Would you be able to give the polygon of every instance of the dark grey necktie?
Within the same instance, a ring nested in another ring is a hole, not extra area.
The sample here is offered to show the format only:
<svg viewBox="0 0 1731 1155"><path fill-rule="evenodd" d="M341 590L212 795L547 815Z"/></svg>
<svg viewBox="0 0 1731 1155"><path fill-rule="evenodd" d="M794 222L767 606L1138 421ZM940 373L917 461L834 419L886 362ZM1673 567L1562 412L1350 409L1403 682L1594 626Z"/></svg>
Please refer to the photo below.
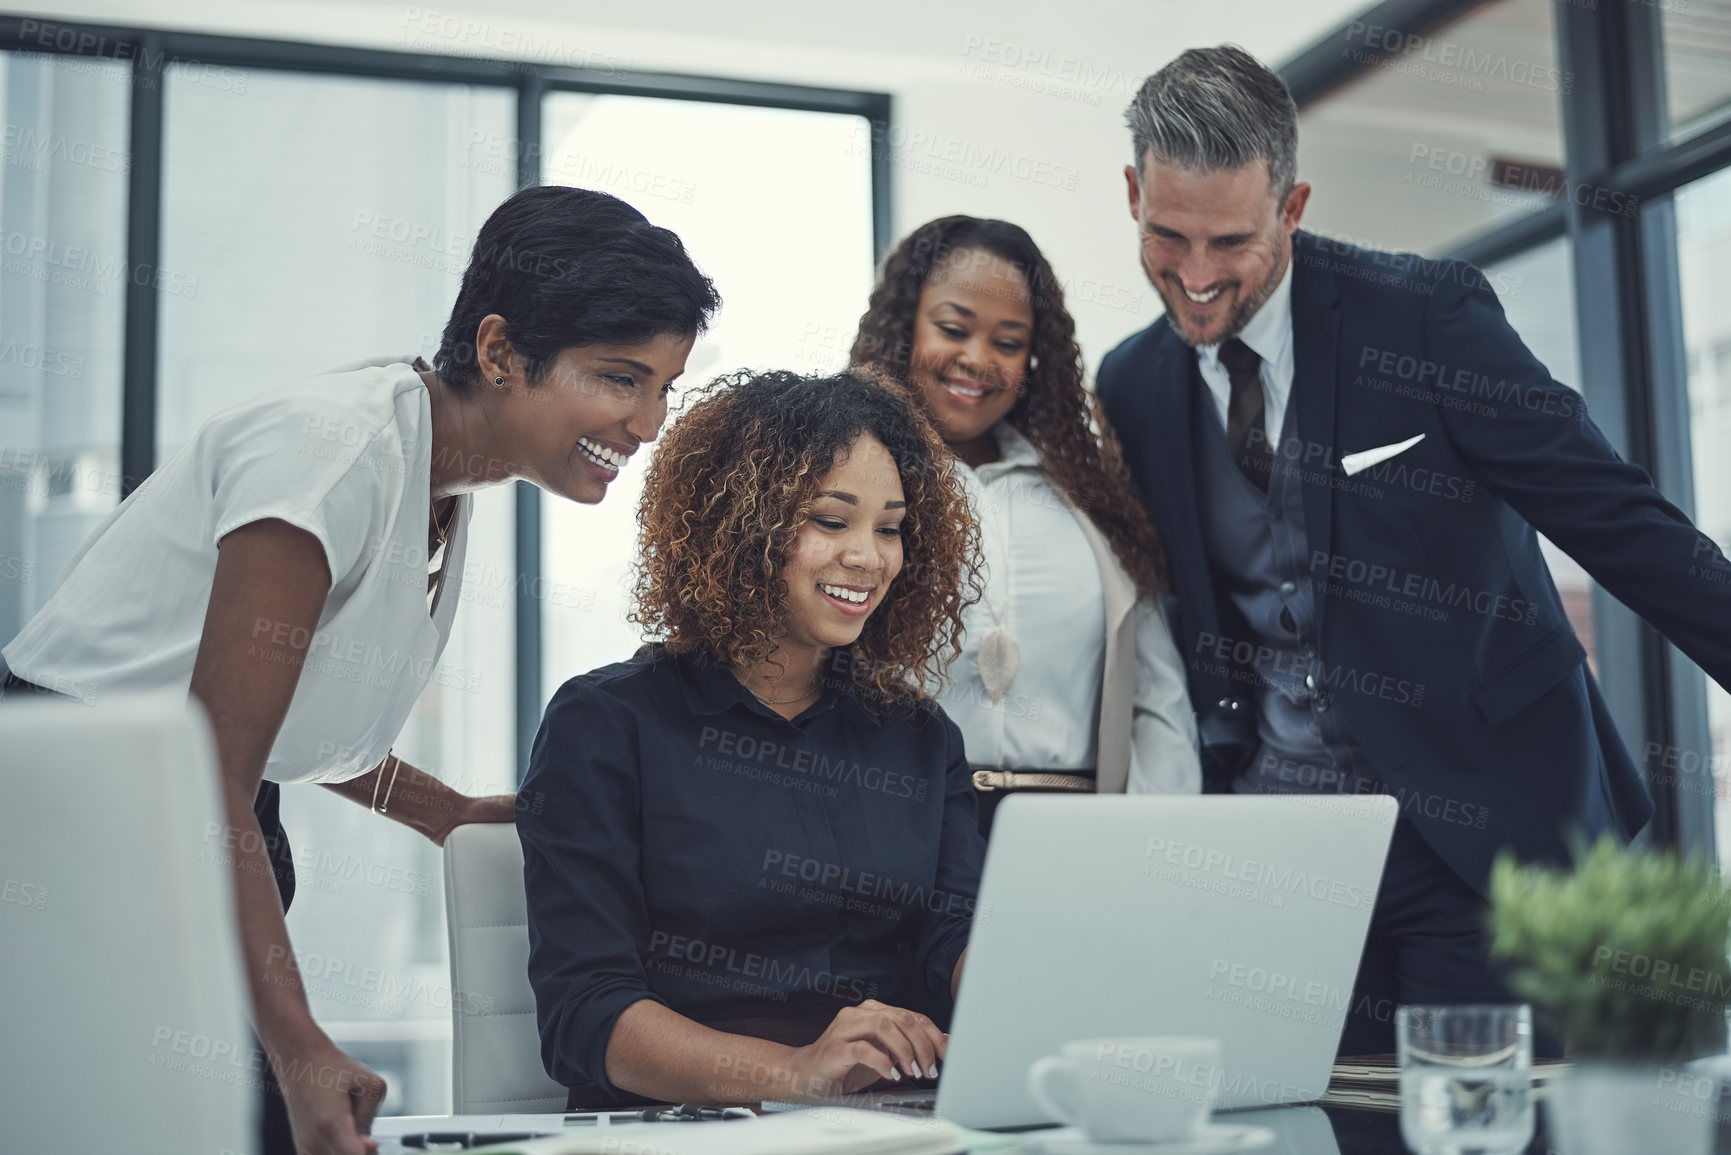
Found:
<svg viewBox="0 0 1731 1155"><path fill-rule="evenodd" d="M1241 472L1257 487L1267 492L1272 462L1272 447L1265 427L1264 412L1265 402L1260 376L1261 357L1240 339L1233 338L1220 345L1219 361L1228 369L1230 384L1227 430L1228 447Z"/></svg>

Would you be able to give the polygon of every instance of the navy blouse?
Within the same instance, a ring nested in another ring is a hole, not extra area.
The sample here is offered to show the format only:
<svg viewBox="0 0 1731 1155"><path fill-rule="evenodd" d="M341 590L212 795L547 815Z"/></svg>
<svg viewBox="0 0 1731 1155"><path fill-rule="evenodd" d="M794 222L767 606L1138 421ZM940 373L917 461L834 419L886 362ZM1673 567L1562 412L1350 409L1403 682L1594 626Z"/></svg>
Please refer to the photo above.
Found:
<svg viewBox="0 0 1731 1155"><path fill-rule="evenodd" d="M531 978L546 1069L561 1084L620 1095L606 1080L604 1057L615 1020L631 1003L648 998L717 1029L775 1036L740 1024L803 1018L813 1038L840 1008L872 998L948 1019L951 975L968 937L984 852L971 776L959 730L940 710L896 706L876 715L860 700L846 672L847 653L836 650L820 701L790 722L757 701L731 674L699 659L658 650L566 681L551 701L537 737L516 815L525 858Z"/></svg>

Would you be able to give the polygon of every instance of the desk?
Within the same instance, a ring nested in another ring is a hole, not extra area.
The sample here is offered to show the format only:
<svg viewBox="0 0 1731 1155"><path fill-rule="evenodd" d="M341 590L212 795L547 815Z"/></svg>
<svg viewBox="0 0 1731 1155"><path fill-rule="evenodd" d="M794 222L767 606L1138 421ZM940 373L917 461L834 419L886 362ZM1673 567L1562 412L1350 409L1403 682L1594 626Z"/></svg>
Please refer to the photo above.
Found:
<svg viewBox="0 0 1731 1155"><path fill-rule="evenodd" d="M1403 1155L1407 1151L1400 1135L1398 1114L1337 1107L1299 1106L1218 1114L1216 1122L1253 1124L1270 1128L1277 1134L1273 1144L1256 1149L1256 1155ZM381 1142L381 1155L403 1155L407 1150L395 1140L399 1135L449 1129L449 1117L387 1117L375 1121L374 1134ZM1021 1141L1004 1145L1000 1141L979 1149L997 1155L1038 1155L1038 1131L997 1138ZM537 1116L495 1116L489 1130L531 1130L536 1119L543 1127L557 1125L562 1115ZM1538 1124L1533 1141L1526 1150L1526 1155L1553 1155L1544 1126L1544 1103L1537 1106ZM677 1124L677 1126L723 1127L728 1123ZM477 1117L469 1116L464 1127L478 1127Z"/></svg>

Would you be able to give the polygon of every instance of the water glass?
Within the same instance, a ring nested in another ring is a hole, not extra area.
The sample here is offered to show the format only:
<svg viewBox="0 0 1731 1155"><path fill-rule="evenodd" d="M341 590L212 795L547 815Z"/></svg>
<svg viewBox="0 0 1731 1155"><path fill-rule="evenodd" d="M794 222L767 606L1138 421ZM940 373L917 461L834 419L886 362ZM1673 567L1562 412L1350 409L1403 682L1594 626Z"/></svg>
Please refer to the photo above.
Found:
<svg viewBox="0 0 1731 1155"><path fill-rule="evenodd" d="M1527 1005L1511 1005L1404 1006L1397 1009L1397 1041L1400 1070L1402 1136L1414 1155L1516 1155L1528 1145L1535 1130L1531 1085L1531 1012Z"/></svg>

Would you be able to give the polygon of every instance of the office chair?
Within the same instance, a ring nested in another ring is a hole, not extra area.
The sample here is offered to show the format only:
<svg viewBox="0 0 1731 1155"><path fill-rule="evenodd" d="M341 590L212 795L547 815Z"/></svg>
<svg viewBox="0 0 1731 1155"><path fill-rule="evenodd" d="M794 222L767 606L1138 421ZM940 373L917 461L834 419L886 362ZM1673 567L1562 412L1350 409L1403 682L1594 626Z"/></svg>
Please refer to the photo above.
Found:
<svg viewBox="0 0 1731 1155"><path fill-rule="evenodd" d="M527 977L528 944L522 851L514 824L472 824L457 827L444 844L444 874L452 979L453 1049L453 1113L462 1114L557 1112L564 1110L568 1092L546 1074L541 1059L534 996Z"/></svg>
<svg viewBox="0 0 1731 1155"><path fill-rule="evenodd" d="M121 1151L146 1155L257 1150L258 1066L249 1027L226 832L209 726L182 692L101 699L97 704L9 699L0 705L0 1047L6 1073L0 1080L0 1145L8 1151Z"/></svg>

